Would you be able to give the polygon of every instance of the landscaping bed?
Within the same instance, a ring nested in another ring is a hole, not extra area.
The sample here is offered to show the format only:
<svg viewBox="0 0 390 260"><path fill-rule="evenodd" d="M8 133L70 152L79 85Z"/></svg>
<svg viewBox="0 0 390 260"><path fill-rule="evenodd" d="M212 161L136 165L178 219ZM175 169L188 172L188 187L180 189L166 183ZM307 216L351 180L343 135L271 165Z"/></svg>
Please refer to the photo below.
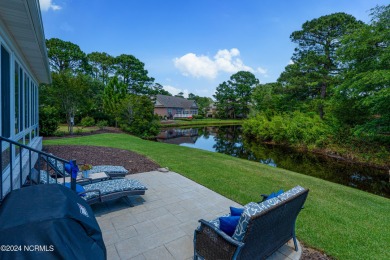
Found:
<svg viewBox="0 0 390 260"><path fill-rule="evenodd" d="M142 155L126 150L106 147L73 145L52 145L50 146L44 146L43 151L51 153L58 157L68 160L76 160L77 164L107 165L117 165L122 166L128 170L130 174L152 171L161 167L156 163Z"/></svg>

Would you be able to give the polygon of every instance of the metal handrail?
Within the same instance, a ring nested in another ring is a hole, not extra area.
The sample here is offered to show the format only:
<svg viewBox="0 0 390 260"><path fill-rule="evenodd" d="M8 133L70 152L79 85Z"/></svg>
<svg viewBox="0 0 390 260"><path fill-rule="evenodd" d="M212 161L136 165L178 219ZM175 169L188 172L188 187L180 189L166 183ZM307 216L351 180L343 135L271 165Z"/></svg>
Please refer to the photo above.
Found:
<svg viewBox="0 0 390 260"><path fill-rule="evenodd" d="M9 161L6 167L9 165L9 177L10 191L14 190L13 175L13 153L12 146L19 147L19 160L20 188L26 185L23 181L23 151L24 149L28 151L28 165L29 169L28 176L30 180L31 180L31 176L32 162L32 153L36 153L38 156L37 163L38 161L38 169L39 175L41 174L40 170L42 169L41 161L43 157L49 158L53 158L57 165L57 161L58 162L62 163L64 167L66 163L70 163L70 161L65 160L56 156L28 146L7 138L0 136L0 171L1 169L0 178L0 204L3 199L3 171L4 173L3 166L3 142L9 143ZM71 174L71 189L75 191L76 189L76 180ZM49 164L46 164L47 175L49 175ZM29 185L34 184L30 181ZM76 161L72 162L76 165ZM65 184L65 181L62 183ZM65 169L64 174L65 176ZM40 176L37 177L40 178ZM57 182L57 176L56 179Z"/></svg>

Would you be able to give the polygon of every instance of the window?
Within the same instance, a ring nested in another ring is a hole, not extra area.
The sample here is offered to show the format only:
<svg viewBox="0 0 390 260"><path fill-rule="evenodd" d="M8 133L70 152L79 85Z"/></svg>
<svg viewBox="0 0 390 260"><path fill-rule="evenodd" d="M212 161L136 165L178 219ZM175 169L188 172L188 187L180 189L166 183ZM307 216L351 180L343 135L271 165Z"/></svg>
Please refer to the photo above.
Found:
<svg viewBox="0 0 390 260"><path fill-rule="evenodd" d="M34 124L33 119L34 106L33 99L33 85L34 85L32 80L30 80L29 93L29 127L30 127Z"/></svg>
<svg viewBox="0 0 390 260"><path fill-rule="evenodd" d="M15 109L15 116L14 114L15 122L15 134L16 134L20 131L19 127L20 127L19 106L19 65L16 61L15 64L15 79L14 83L15 101L14 105Z"/></svg>
<svg viewBox="0 0 390 260"><path fill-rule="evenodd" d="M29 105L30 107L29 100L29 95L30 91L29 90L30 80L26 73L25 74L25 79L24 84L25 82L24 90L25 94L24 99L24 115L25 115L24 119L25 125L25 129L28 129L30 125L29 120Z"/></svg>
<svg viewBox="0 0 390 260"><path fill-rule="evenodd" d="M23 100L24 94L24 79L23 75L24 75L22 68L20 68L19 71L20 80L19 83L19 92L20 90L19 97L19 132L23 130L24 128L24 108L23 104L24 104Z"/></svg>
<svg viewBox="0 0 390 260"><path fill-rule="evenodd" d="M1 45L1 135L8 138L10 137L10 126L11 122L10 107L10 101L11 103L10 96L11 92L10 79L10 55L6 49Z"/></svg>

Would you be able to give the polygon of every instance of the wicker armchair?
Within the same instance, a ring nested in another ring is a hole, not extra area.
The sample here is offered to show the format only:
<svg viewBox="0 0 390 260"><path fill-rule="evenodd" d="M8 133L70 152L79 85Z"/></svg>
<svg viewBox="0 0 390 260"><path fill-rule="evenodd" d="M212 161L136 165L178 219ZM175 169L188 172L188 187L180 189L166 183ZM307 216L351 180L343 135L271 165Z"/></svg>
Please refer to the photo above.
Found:
<svg viewBox="0 0 390 260"><path fill-rule="evenodd" d="M267 200L259 204L253 202L244 206L244 213L241 215L239 223L232 238L219 229L217 220L211 221L199 220L200 226L195 230L194 239L194 259L233 259L264 259L272 254L291 239L293 239L296 252L298 249L295 234L295 221L307 197L309 190L298 186L272 199Z"/></svg>

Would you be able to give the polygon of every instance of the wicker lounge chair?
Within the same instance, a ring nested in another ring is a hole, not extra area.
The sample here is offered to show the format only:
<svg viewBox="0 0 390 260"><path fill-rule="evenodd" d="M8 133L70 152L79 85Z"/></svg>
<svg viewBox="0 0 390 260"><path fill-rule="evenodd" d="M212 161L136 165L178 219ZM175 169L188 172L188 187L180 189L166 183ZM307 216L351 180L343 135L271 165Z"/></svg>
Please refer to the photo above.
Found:
<svg viewBox="0 0 390 260"><path fill-rule="evenodd" d="M89 173L105 172L107 174L111 177L114 178L123 178L128 174L128 170L126 170L123 166L103 165L95 165L97 166L93 166L91 170L89 170ZM67 177L68 173L64 170L64 164L50 157L46 157L42 156L42 159L48 163L53 170L59 175L62 177Z"/></svg>
<svg viewBox="0 0 390 260"><path fill-rule="evenodd" d="M133 179L119 178L117 179L107 180L89 184L84 185L81 187L85 190L78 194L89 204L99 203L116 199L120 198L124 198L128 199L128 196L137 195L144 195L147 187L142 184L137 180ZM46 171L42 170L39 173L37 169L32 169L31 174L31 179L34 184L57 184L56 179L52 178Z"/></svg>
<svg viewBox="0 0 390 260"><path fill-rule="evenodd" d="M202 258L203 259L264 259L272 254L291 239L293 239L296 252L298 249L295 234L295 221L308 195L308 190L298 186L278 196L260 203L256 203L252 202L244 206L244 211L239 218L239 222L232 236L228 235L219 228L219 218L211 221L199 220L200 226L195 230L194 237L194 259Z"/></svg>

